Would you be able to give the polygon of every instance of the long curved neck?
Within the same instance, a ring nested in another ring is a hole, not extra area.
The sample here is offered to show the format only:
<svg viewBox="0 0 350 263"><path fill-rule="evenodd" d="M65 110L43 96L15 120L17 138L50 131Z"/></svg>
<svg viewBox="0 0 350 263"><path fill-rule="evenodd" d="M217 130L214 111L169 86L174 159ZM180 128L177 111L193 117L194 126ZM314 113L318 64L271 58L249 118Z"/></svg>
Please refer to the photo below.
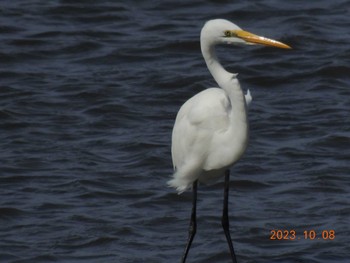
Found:
<svg viewBox="0 0 350 263"><path fill-rule="evenodd" d="M201 51L207 66L210 72L215 80L221 88L225 89L225 85L230 78L234 77L234 75L225 70L218 60L215 50L215 46L213 45L207 45L202 43L205 41L201 41Z"/></svg>
<svg viewBox="0 0 350 263"><path fill-rule="evenodd" d="M216 55L215 49L215 45L207 43L201 39L201 51L210 72L221 89L222 88L226 93L231 101L232 108L232 112L235 116L232 117L238 118L246 122L246 116L247 118L246 109L246 104L245 97L238 81L236 77L237 74L233 74L226 71L220 63Z"/></svg>

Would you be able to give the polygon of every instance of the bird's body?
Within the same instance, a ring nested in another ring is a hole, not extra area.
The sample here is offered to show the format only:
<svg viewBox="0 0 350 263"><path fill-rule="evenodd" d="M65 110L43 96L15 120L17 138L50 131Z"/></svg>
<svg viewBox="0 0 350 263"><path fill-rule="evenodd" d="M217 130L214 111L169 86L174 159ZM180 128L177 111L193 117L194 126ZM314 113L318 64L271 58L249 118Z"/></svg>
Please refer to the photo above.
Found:
<svg viewBox="0 0 350 263"><path fill-rule="evenodd" d="M224 201L222 223L231 254L233 263L237 263L229 231L228 208L229 174L229 167L239 160L247 147L249 130L248 126L247 107L252 100L249 90L245 96L237 78L237 74L227 72L219 62L215 52L215 44L259 44L283 48L291 48L280 42L255 35L243 30L236 25L226 20L216 19L207 22L202 29L200 40L202 54L209 70L219 87L207 89L197 94L185 102L178 112L172 134L172 156L174 168L173 178L167 183L181 193L192 186L193 196L193 204L190 224L189 237L182 259L184 263L196 232L196 212L197 186L198 182L206 183L218 179L225 174Z"/></svg>
<svg viewBox="0 0 350 263"><path fill-rule="evenodd" d="M217 42L207 38L211 32L216 32L216 27L203 27L201 34L201 45L202 53L209 69L220 88L209 88L197 94L188 100L180 109L177 115L172 135L172 156L175 173L173 178L168 185L175 187L180 194L191 186L195 180L206 183L213 181L223 176L225 170L239 160L246 148L248 137L247 103L236 74L228 73L219 63L215 53L214 46ZM226 24L225 20L218 20L218 24L222 22ZM230 25L232 29L232 23L227 21ZM236 26L236 30L240 29Z"/></svg>
<svg viewBox="0 0 350 263"><path fill-rule="evenodd" d="M183 105L178 113L173 131L172 140L172 156L175 169L174 179L169 183L176 188L180 193L191 187L194 181L198 179L201 182L208 183L222 177L224 170L236 162L241 156L246 148L248 139L248 126L245 99L243 94L239 87L238 81L234 76L228 81L228 85L232 85L231 95L221 88L209 88L199 93L190 99Z"/></svg>

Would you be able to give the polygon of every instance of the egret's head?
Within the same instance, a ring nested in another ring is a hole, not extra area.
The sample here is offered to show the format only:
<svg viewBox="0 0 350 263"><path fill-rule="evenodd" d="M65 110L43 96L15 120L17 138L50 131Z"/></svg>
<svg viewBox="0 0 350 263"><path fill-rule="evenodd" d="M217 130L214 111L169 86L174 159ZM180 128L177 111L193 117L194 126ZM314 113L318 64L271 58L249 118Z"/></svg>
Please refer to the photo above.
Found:
<svg viewBox="0 0 350 263"><path fill-rule="evenodd" d="M267 46L271 46L281 48L290 49L291 47L281 42L270 39L260 36L251 33L243 30L239 27L233 23L227 20L221 19L215 19L207 22L202 29L201 34L201 42L204 42L210 45L217 44L243 44L254 45L258 44Z"/></svg>

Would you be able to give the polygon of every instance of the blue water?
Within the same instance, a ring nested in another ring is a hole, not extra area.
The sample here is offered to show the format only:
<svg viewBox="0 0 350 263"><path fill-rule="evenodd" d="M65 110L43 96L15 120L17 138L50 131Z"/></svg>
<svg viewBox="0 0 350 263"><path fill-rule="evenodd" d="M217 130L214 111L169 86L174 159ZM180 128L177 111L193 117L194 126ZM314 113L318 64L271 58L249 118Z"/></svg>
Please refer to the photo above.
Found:
<svg viewBox="0 0 350 263"><path fill-rule="evenodd" d="M231 234L239 263L318 263L349 262L350 258L350 176L350 126L349 122L350 94L350 16L349 1L283 1L270 0L238 1L211 0L175 1L0 1L0 262L179 262L186 242L191 205L191 193L178 194L165 185L172 173L170 147L172 126L178 109L190 97L208 87L216 85L205 66L199 47L200 28L210 18L225 18L252 32L282 41L292 46L293 50L281 50L263 47L218 47L218 54L224 66L231 72L238 72L243 89L250 89L253 99L250 111L250 141L246 154L231 170L230 211ZM210 186L199 185L198 202L198 230L187 262L230 262L229 252L220 224L223 182ZM272 229L296 231L296 240L269 240ZM333 239L322 240L322 231L336 231ZM304 239L304 230L318 234L315 239Z"/></svg>

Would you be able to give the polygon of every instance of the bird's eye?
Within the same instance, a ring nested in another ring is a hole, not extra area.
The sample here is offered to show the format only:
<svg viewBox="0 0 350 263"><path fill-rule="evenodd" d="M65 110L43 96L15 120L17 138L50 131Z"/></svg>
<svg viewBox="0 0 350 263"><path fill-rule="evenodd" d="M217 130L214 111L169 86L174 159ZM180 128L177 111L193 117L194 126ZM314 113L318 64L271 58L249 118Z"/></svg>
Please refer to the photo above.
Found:
<svg viewBox="0 0 350 263"><path fill-rule="evenodd" d="M224 33L225 37L231 37L232 36L232 32L228 30L227 29Z"/></svg>

